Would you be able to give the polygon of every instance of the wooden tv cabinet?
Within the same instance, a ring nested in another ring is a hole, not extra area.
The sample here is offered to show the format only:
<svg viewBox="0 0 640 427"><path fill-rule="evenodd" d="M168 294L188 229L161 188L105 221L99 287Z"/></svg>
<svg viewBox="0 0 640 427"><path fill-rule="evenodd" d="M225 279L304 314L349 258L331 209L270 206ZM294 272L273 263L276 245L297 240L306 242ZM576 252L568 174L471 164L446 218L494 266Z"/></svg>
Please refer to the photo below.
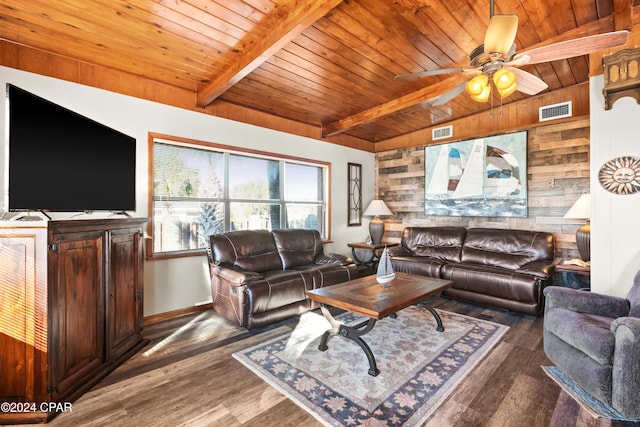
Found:
<svg viewBox="0 0 640 427"><path fill-rule="evenodd" d="M118 219L30 221L0 221L0 373L0 402L4 405L0 415L0 424L47 422L145 345L142 334L143 318L143 226L149 219L122 218Z"/></svg>

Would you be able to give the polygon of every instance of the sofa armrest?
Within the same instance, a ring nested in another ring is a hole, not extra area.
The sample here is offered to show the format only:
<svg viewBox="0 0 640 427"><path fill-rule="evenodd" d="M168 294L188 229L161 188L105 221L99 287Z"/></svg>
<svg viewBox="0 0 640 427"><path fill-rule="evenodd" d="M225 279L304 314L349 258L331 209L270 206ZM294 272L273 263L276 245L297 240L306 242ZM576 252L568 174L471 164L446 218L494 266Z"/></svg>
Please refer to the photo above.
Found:
<svg viewBox="0 0 640 427"><path fill-rule="evenodd" d="M516 272L523 273L535 276L543 279L547 279L551 278L555 271L555 264L537 261L535 261L526 264L517 269Z"/></svg>
<svg viewBox="0 0 640 427"><path fill-rule="evenodd" d="M564 308L572 311L597 315L613 318L627 316L629 312L629 302L623 298L573 289L556 286L545 287L544 294L546 298L545 309L547 311L556 308Z"/></svg>
<svg viewBox="0 0 640 427"><path fill-rule="evenodd" d="M241 286L248 283L263 279L264 278L262 274L256 272L239 269L230 265L223 264L211 267L211 274L219 276L223 280L227 281L233 286Z"/></svg>
<svg viewBox="0 0 640 427"><path fill-rule="evenodd" d="M387 252L390 257L399 256L413 256L413 253L408 249L403 246L393 246L395 247L391 247L387 248Z"/></svg>
<svg viewBox="0 0 640 427"><path fill-rule="evenodd" d="M611 323L611 330L615 336L615 346L612 375L612 406L627 417L634 418L640 418L640 381L640 363L638 363L638 354L640 354L640 318L632 317L619 317Z"/></svg>
<svg viewBox="0 0 640 427"><path fill-rule="evenodd" d="M321 253L314 259L314 264L327 264L344 265L348 265L353 263L352 259L346 256L341 254L331 253L327 254Z"/></svg>

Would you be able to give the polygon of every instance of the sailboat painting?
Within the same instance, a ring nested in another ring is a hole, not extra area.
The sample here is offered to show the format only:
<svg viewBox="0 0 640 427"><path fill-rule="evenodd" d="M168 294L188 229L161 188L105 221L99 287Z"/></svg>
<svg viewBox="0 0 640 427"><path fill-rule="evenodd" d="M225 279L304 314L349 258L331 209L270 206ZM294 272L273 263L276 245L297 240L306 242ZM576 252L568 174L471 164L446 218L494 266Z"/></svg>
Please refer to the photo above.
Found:
<svg viewBox="0 0 640 427"><path fill-rule="evenodd" d="M518 132L508 134L447 144L426 146L425 151L425 214L439 216L527 217L526 152L527 132Z"/></svg>

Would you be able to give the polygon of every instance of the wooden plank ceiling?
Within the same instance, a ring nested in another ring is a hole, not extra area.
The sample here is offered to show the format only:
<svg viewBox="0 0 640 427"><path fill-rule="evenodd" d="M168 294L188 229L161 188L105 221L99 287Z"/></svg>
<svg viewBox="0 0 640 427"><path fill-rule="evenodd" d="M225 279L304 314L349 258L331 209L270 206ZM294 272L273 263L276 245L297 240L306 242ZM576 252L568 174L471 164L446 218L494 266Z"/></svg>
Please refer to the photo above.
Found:
<svg viewBox="0 0 640 427"><path fill-rule="evenodd" d="M433 107L427 101L464 80L466 76L453 74L394 81L394 75L469 64L469 53L482 43L490 17L489 0L78 0L0 0L0 39L82 62L107 67L194 92L194 103L201 107L223 101L322 128L325 134L343 133L366 141L377 142L490 109L490 104L475 103L464 93L443 106ZM567 39L612 31L638 0L495 0L495 14L515 13L520 17L516 43L518 51ZM586 55L570 59L521 67L548 83L547 92L588 81L589 64ZM526 95L517 92L502 101L506 103L524 99Z"/></svg>

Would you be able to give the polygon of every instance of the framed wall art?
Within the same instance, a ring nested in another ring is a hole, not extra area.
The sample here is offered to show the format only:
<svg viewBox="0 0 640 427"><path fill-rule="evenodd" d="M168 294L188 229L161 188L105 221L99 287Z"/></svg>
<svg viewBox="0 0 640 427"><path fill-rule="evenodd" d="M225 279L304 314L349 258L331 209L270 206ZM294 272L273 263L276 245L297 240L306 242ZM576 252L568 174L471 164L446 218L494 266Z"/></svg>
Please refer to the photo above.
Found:
<svg viewBox="0 0 640 427"><path fill-rule="evenodd" d="M348 221L347 226L357 226L361 225L362 209L362 167L360 164L348 163Z"/></svg>
<svg viewBox="0 0 640 427"><path fill-rule="evenodd" d="M441 216L522 217L527 217L527 184L526 180L527 140L527 131L438 145L425 146L425 214Z"/></svg>
<svg viewBox="0 0 640 427"><path fill-rule="evenodd" d="M640 158L632 156L621 156L608 161L602 165L599 171L598 178L601 185L604 189L614 194L623 195L627 195L634 194L640 191Z"/></svg>

